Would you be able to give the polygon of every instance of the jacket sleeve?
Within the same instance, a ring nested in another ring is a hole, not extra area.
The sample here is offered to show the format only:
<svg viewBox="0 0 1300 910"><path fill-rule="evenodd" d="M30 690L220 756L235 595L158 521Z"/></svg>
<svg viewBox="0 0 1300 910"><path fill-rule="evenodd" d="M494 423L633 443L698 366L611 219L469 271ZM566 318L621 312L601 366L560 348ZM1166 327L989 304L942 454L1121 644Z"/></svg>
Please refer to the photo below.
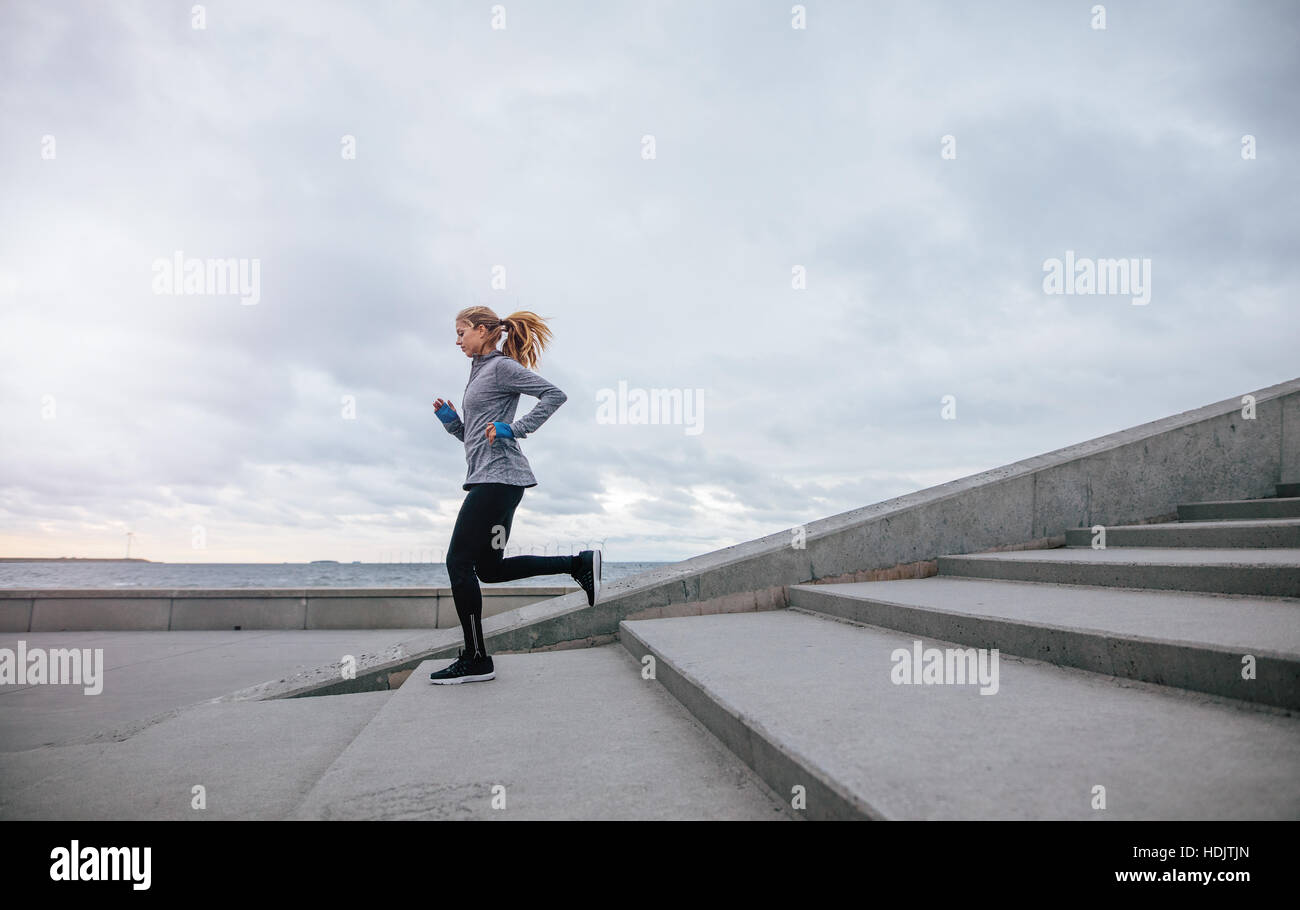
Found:
<svg viewBox="0 0 1300 910"><path fill-rule="evenodd" d="M516 438L524 438L540 427L567 399L567 395L542 377L510 357L502 356L497 371L497 378L501 388L507 391L530 395L539 399L538 403L525 415L508 425Z"/></svg>
<svg viewBox="0 0 1300 910"><path fill-rule="evenodd" d="M455 419L443 425L445 429L459 440L464 442L464 426L458 415Z"/></svg>

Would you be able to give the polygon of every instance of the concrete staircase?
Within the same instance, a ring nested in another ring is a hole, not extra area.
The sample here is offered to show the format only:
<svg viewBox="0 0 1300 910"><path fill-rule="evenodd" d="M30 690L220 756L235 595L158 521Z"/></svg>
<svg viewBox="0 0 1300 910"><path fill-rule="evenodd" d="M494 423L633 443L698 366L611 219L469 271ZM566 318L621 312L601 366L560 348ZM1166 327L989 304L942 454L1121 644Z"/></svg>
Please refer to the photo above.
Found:
<svg viewBox="0 0 1300 910"><path fill-rule="evenodd" d="M494 656L499 678L489 683L431 686L427 675L447 660L425 660L396 690L305 698L206 703L180 709L138 731L80 743L0 753L0 818L601 819L1299 819L1300 806L1300 491L1291 486L1270 499L1179 505L1176 522L1105 528L1105 549L1093 549L1093 529L1070 530L1063 547L939 556L937 576L907 580L789 586L789 609L621 621L616 644ZM932 649L997 649L996 675L972 684L895 683L899 656ZM207 808L190 806L195 783L208 790Z"/></svg>
<svg viewBox="0 0 1300 910"><path fill-rule="evenodd" d="M495 656L499 679L487 684L435 688L426 676L446 661L426 661L388 700L313 786L290 817L319 819L418 818L1079 819L1300 818L1300 625L1300 497L1180 506L1185 521L1106 529L1106 549L1093 549L1090 529L1069 532L1065 548L942 556L937 577L899 581L791 586L789 609L622 621L619 645ZM997 691L981 694L979 685L896 685L891 678L895 654L919 647L999 648ZM1254 660L1254 679L1241 676L1245 655Z"/></svg>
<svg viewBox="0 0 1300 910"><path fill-rule="evenodd" d="M638 660L652 655L658 680L780 795L805 794L807 818L967 819L1214 818L1300 818L1300 596L1300 493L1290 484L1269 500L1180 504L1177 522L1105 528L1105 549L1094 549L1091 529L1070 530L1061 548L940 556L937 576L910 580L790 586L788 610L621 622L620 639ZM919 648L999 649L997 690L982 695L978 685L894 684L895 655Z"/></svg>

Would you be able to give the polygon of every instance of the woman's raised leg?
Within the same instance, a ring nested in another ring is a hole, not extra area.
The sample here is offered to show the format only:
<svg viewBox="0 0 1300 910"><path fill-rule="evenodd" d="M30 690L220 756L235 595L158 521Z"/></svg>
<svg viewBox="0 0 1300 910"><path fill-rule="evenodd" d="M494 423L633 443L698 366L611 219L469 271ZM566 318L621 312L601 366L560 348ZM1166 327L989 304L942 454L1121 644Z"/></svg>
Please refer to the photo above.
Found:
<svg viewBox="0 0 1300 910"><path fill-rule="evenodd" d="M503 557L515 510L522 498L524 487L497 483L484 483L472 485L463 503L454 528L446 559L453 597L462 626L466 655L487 654L482 631L482 596L479 581L491 583L547 574L568 574L573 570L575 557L566 556L547 557L535 556Z"/></svg>

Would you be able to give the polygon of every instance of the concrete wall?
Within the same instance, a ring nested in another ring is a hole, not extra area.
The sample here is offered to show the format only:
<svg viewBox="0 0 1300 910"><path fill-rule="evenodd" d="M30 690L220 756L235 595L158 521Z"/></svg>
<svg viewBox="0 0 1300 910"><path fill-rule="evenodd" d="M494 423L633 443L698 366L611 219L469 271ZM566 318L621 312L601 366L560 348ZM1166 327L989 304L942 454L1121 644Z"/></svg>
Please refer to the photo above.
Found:
<svg viewBox="0 0 1300 910"><path fill-rule="evenodd" d="M0 590L0 632L136 630L373 629L461 628L449 587L435 588L357 589L167 589L163 590L81 589L48 589ZM581 589L575 587L483 586L484 618Z"/></svg>

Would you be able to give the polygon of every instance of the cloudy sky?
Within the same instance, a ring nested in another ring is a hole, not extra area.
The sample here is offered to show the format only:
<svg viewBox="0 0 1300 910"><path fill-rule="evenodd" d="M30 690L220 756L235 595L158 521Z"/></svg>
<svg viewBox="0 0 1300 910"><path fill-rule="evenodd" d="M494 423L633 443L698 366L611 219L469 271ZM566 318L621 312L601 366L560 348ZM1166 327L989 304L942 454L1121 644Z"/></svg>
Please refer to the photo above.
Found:
<svg viewBox="0 0 1300 910"><path fill-rule="evenodd" d="M556 336L538 368L569 400L522 445L540 483L525 493L510 542L526 550L602 538L608 560L674 560L737 543L1300 376L1298 111L1300 8L1292 3L1106 3L1103 30L1087 2L810 2L800 29L787 2L505 2L503 29L488 2L206 3L199 22L189 3L3 2L0 12L0 556L121 556L130 530L133 555L168 561L379 560L396 551L444 549L464 494L464 450L431 413L437 396L460 405L470 363L454 345L454 313L472 303L542 314ZM1044 262L1076 258L1149 261L1150 302L1134 305L1131 294L1047 294ZM158 261L183 258L258 261L256 303L230 293L158 293ZM701 394L699 425L600 423L597 396L620 386Z"/></svg>

